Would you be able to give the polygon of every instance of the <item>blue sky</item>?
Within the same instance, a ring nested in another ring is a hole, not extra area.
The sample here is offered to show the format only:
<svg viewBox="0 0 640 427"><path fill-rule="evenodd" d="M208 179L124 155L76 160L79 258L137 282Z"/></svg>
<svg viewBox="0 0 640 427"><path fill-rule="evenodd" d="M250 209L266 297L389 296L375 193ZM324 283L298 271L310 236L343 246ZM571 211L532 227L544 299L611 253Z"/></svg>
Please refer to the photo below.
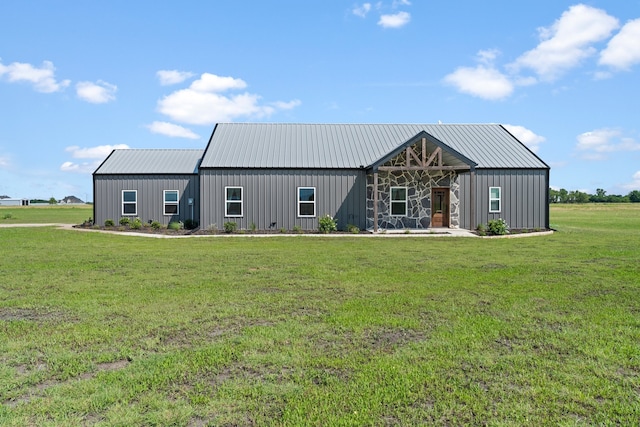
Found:
<svg viewBox="0 0 640 427"><path fill-rule="evenodd" d="M92 200L92 172L113 148L204 148L215 123L230 121L324 123L502 123L551 166L551 187L591 192L602 187L609 194L625 194L640 187L640 0L597 0L580 2L557 0L462 1L396 0L373 2L328 0L248 1L40 1L18 0L0 2L0 196L42 198L72 196Z"/></svg>

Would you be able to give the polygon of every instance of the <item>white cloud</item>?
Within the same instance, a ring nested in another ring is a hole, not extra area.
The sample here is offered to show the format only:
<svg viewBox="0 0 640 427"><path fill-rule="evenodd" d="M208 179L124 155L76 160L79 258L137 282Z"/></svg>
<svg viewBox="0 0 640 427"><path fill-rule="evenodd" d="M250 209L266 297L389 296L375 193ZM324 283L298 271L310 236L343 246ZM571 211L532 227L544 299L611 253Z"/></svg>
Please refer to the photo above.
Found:
<svg viewBox="0 0 640 427"><path fill-rule="evenodd" d="M78 158L103 159L108 155L115 149L129 149L130 147L125 144L118 144L114 145L106 145L98 146L94 147L82 148L78 146L70 146L65 148L65 151L72 153L72 158Z"/></svg>
<svg viewBox="0 0 640 427"><path fill-rule="evenodd" d="M371 4L369 3L365 3L360 6L355 7L352 11L353 14L362 18L365 18L368 13L371 9Z"/></svg>
<svg viewBox="0 0 640 427"><path fill-rule="evenodd" d="M629 183L622 185L623 188L631 191L634 190L640 190L640 171L638 171L632 177L633 181Z"/></svg>
<svg viewBox="0 0 640 427"><path fill-rule="evenodd" d="M78 146L70 146L65 148L65 151L71 153L72 157L76 159L95 159L91 161L76 163L69 161L65 162L60 166L60 170L64 172L85 173L93 173L107 156L115 149L129 149L130 147L125 144L119 144L115 145L105 145L93 147L82 148Z"/></svg>
<svg viewBox="0 0 640 427"><path fill-rule="evenodd" d="M181 83L186 80L190 78L195 74L189 72L174 70L159 70L156 74L162 86L169 85Z"/></svg>
<svg viewBox="0 0 640 427"><path fill-rule="evenodd" d="M377 24L384 28L398 28L402 27L410 22L411 17L409 13L402 11L395 14L385 15L381 15Z"/></svg>
<svg viewBox="0 0 640 427"><path fill-rule="evenodd" d="M607 46L600 54L599 64L609 66L615 69L624 70L629 70L632 65L640 62L640 18L628 22L623 26L619 33L614 36L609 42Z"/></svg>
<svg viewBox="0 0 640 427"><path fill-rule="evenodd" d="M270 104L280 110L289 110L297 107L301 105L301 101L296 99L288 102L278 101L272 103Z"/></svg>
<svg viewBox="0 0 640 427"><path fill-rule="evenodd" d="M36 91L44 93L51 93L60 91L70 84L70 80L56 81L55 76L55 68L52 62L48 61L43 61L41 68L34 67L32 64L15 62L5 66L0 61L0 77L5 76L9 82L24 82L31 83Z"/></svg>
<svg viewBox="0 0 640 427"><path fill-rule="evenodd" d="M411 4L412 3L408 0L394 0L392 4L392 7L395 8L402 6L410 6Z"/></svg>
<svg viewBox="0 0 640 427"><path fill-rule="evenodd" d="M11 164L8 156L0 156L0 168L9 168Z"/></svg>
<svg viewBox="0 0 640 427"><path fill-rule="evenodd" d="M444 78L444 82L457 88L458 91L472 95L481 98L491 100L497 100L505 98L511 95L514 89L514 85L509 78L491 66L479 65L475 67L459 67L455 71Z"/></svg>
<svg viewBox="0 0 640 427"><path fill-rule="evenodd" d="M236 89L244 89L248 85L243 80L230 77L222 77L206 73L192 83L189 88L178 90L164 97L158 101L158 111L163 114L178 122L199 125L210 125L218 122L231 121L237 118L246 117L257 119L269 116L279 110L293 108L301 103L297 100L286 102L279 101L266 105L260 105L260 95L245 92L237 95L223 95L219 93Z"/></svg>
<svg viewBox="0 0 640 427"><path fill-rule="evenodd" d="M64 172L69 172L85 174L93 173L97 169L101 163L100 159L92 162L73 163L69 161L65 162L60 166L60 170Z"/></svg>
<svg viewBox="0 0 640 427"><path fill-rule="evenodd" d="M92 103L106 103L115 100L115 93L117 90L117 86L101 80L100 80L95 83L86 81L80 82L76 84L76 88L77 96L83 100Z"/></svg>
<svg viewBox="0 0 640 427"><path fill-rule="evenodd" d="M534 152L537 152L540 144L544 142L546 138L542 136L536 134L532 131L522 126L516 125L505 124L504 127L514 136L520 141L525 144L528 148Z"/></svg>
<svg viewBox="0 0 640 427"><path fill-rule="evenodd" d="M181 126L172 123L156 121L146 127L153 133L159 134L171 137L175 137L191 139L197 139L201 138L191 130Z"/></svg>
<svg viewBox="0 0 640 427"><path fill-rule="evenodd" d="M193 82L190 87L192 89L201 92L222 92L233 89L243 89L247 87L247 84L242 79L238 79L231 77L223 77L208 73L203 73L201 78Z"/></svg>
<svg viewBox="0 0 640 427"><path fill-rule="evenodd" d="M540 44L536 47L520 56L510 67L516 72L524 68L532 69L542 80L554 80L566 71L579 65L582 60L597 53L592 44L608 38L615 29L619 27L619 23L617 19L609 15L605 11L582 4L571 6L550 28L539 28Z"/></svg>
<svg viewBox="0 0 640 427"><path fill-rule="evenodd" d="M602 160L606 158L606 153L621 151L640 151L640 144L632 138L624 136L621 131L614 129L603 128L583 133L577 136L577 140L576 149L581 152L581 157L586 160Z"/></svg>

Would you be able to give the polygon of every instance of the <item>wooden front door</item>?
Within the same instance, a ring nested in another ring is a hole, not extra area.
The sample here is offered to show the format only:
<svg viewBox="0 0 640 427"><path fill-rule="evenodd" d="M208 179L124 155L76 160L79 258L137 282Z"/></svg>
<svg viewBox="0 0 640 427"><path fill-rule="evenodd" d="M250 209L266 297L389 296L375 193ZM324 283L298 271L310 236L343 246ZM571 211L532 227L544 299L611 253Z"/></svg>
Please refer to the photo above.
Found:
<svg viewBox="0 0 640 427"><path fill-rule="evenodd" d="M431 227L449 227L449 188L432 188L431 211Z"/></svg>

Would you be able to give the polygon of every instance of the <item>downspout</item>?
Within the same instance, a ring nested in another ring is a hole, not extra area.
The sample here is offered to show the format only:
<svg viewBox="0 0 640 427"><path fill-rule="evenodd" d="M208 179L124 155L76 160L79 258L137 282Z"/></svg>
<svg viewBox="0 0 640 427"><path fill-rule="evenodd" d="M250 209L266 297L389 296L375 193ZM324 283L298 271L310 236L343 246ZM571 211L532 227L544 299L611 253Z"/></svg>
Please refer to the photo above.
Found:
<svg viewBox="0 0 640 427"><path fill-rule="evenodd" d="M96 192L96 181L95 174L96 173L92 174L93 182L93 193L92 197L93 201L92 207L93 215L93 223L95 226L96 222L96 196L95 198Z"/></svg>

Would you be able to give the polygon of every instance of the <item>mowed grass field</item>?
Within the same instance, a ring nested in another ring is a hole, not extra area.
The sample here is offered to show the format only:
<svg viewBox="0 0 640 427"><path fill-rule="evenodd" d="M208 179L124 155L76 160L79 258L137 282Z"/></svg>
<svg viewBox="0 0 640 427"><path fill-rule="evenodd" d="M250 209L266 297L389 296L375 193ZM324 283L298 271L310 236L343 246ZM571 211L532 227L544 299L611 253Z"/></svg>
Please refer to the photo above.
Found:
<svg viewBox="0 0 640 427"><path fill-rule="evenodd" d="M0 228L0 425L182 425L320 425L637 425L640 418L640 205L589 205L552 207L551 225L559 231L553 235L511 239L423 237L212 237L181 239L156 239L48 228ZM78 222L91 216L89 211L74 221L45 220L41 222Z"/></svg>

